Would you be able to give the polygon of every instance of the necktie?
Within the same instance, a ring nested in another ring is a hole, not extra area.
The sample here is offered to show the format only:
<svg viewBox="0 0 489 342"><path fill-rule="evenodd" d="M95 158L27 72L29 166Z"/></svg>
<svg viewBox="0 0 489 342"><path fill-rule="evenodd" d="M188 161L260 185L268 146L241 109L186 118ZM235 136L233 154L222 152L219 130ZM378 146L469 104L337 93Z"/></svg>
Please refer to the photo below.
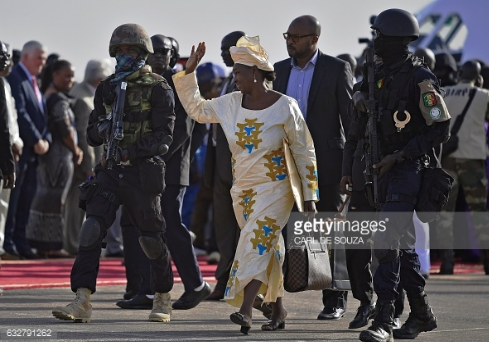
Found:
<svg viewBox="0 0 489 342"><path fill-rule="evenodd" d="M39 88L38 85L36 76L32 76L31 80L33 85L34 91L35 91L38 102L42 109L42 96Z"/></svg>

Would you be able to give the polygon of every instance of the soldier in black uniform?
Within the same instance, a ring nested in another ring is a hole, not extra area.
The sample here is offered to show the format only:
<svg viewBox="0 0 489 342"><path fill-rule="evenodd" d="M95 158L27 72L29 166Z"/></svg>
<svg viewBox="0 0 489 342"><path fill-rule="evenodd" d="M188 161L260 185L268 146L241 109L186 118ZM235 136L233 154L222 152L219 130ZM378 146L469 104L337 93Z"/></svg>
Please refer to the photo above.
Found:
<svg viewBox="0 0 489 342"><path fill-rule="evenodd" d="M424 291L425 281L420 272L419 259L414 250L414 239L408 232L413 230L413 213L420 189L423 171L429 156L433 154L433 147L444 141L448 137L450 116L440 94L437 79L421 61L410 53L408 47L409 43L419 37L419 27L416 18L409 12L398 9L389 9L379 14L371 27L374 31L374 53L383 60L375 71L375 97L380 120L377 125L381 155L380 162L373 166L378 173L378 191L381 207L378 218L385 223L386 230L377 230L374 236L374 254L380 263L374 277L374 288L377 295L376 316L371 326L360 334L360 341L393 341L393 335L397 338L415 338L421 331L429 331L437 327L437 323ZM411 309L409 317L403 326L399 329L392 331L394 307L401 276ZM368 85L366 77L360 90L354 94L353 101L358 110L366 112L366 104Z"/></svg>
<svg viewBox="0 0 489 342"><path fill-rule="evenodd" d="M76 299L66 306L56 307L52 312L56 318L81 322L89 322L91 317L90 295L95 292L102 242L108 229L115 220L118 207L123 204L140 231L139 243L147 256L151 261L151 272L152 285L156 293L153 302L153 309L148 318L152 321L170 322L171 309L170 291L173 285L173 276L164 234L165 224L161 210L160 197L164 187L164 164L158 156L167 151L172 139L175 116L173 92L163 77L150 72L151 69L145 66L145 61L149 53L153 53L153 48L150 38L141 26L134 24L124 24L115 29L110 40L109 49L110 56L116 58L117 64L115 73L99 84L94 99L94 109L90 116L87 131L87 139L90 146L104 145L105 152L109 148L108 141L113 134L111 130L112 123L111 118L116 108L118 90L125 81L127 85L123 113L123 138L119 143L115 160L103 158L95 168L95 177L81 184L80 207L86 211L86 219L80 230L80 242L77 256L71 272L71 290L76 293Z"/></svg>
<svg viewBox="0 0 489 342"><path fill-rule="evenodd" d="M348 109L351 121L343 153L342 172L342 178L340 182L340 187L343 193L350 196L349 204L346 219L350 221L370 221L375 220L375 208L371 206L365 194L365 181L363 172L365 168L364 144L367 116L356 110L352 102ZM360 301L360 305L354 318L349 324L348 329L356 329L366 326L369 320L375 317L375 302L373 296L374 292L372 270L372 251L370 242L371 234L361 234L357 232L345 231L345 236L355 236L360 237L366 242L345 249L347 268L351 286L351 291L354 298ZM402 286L402 278L397 290L398 294L394 304L393 329L400 329L400 317L403 313L405 296ZM405 232L408 238L415 239L414 226ZM354 92L360 89L361 83L356 83L353 88Z"/></svg>
<svg viewBox="0 0 489 342"><path fill-rule="evenodd" d="M165 234L169 249L174 263L185 287L185 293L171 306L176 310L186 310L195 307L211 293L209 284L203 280L191 241L191 236L186 226L182 223L181 210L183 198L189 182L190 161L191 157L190 150L192 133L195 123L186 113L177 97L175 101L175 127L173 133L174 138L168 152L162 157L166 164L165 182L166 187L161 197L162 204L162 213L167 226ZM149 279L150 265L138 245L133 242L138 236L137 228L128 217L126 208L124 205L121 221L125 251L131 251L124 256L128 283L136 283L142 278L141 284L138 295L127 301L120 301L116 303L120 308L132 309L140 309L152 304L147 295L152 295ZM174 73L169 67L172 45L171 40L160 34L150 37L155 52L149 55L148 62L154 72L164 77L172 89L174 89L172 77Z"/></svg>

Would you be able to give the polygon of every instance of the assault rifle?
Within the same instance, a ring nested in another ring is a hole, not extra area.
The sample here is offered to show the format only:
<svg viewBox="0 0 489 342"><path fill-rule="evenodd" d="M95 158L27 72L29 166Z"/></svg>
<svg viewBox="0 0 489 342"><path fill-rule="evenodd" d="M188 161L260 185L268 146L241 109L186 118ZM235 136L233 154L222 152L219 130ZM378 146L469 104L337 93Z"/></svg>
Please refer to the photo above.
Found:
<svg viewBox="0 0 489 342"><path fill-rule="evenodd" d="M115 108L113 105L113 110L108 114L110 115L106 118L111 121L111 129L108 143L108 147L106 155L107 169L112 169L114 163L118 162L117 157L118 157L119 143L123 139L124 135L123 130L123 121L126 89L127 83L122 81L119 88L117 86L116 95Z"/></svg>
<svg viewBox="0 0 489 342"><path fill-rule="evenodd" d="M366 168L364 172L365 184L365 194L371 206L379 210L380 206L378 195L378 175L377 170L373 168L373 165L378 163L380 159L377 129L377 123L379 116L377 106L377 102L374 95L375 83L374 68L375 66L373 48L368 48L366 52L367 79L368 83L368 99L367 104L368 118L366 130L366 134L368 135L368 145L365 151Z"/></svg>

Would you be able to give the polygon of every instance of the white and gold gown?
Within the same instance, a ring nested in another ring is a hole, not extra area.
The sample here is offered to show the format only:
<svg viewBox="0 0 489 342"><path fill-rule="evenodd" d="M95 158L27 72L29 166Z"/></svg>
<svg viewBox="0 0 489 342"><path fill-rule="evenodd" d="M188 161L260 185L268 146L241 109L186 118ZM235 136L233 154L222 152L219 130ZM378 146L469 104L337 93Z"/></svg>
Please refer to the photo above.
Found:
<svg viewBox="0 0 489 342"><path fill-rule="evenodd" d="M241 231L233 263L225 291L225 300L235 306L242 306L244 287L254 279L263 282L259 292L265 296L265 302L275 302L276 298L284 296L282 267L285 248L281 230L287 223L294 201L285 163L282 139L287 138L302 182L304 200L319 200L315 151L311 136L295 99L284 95L268 108L261 110L250 110L242 107L242 92L235 92L210 100L203 100L199 92L194 72L187 75L181 72L173 76L178 96L188 115L193 119L201 123L220 123L227 139L232 156L233 184L231 192L235 214Z"/></svg>

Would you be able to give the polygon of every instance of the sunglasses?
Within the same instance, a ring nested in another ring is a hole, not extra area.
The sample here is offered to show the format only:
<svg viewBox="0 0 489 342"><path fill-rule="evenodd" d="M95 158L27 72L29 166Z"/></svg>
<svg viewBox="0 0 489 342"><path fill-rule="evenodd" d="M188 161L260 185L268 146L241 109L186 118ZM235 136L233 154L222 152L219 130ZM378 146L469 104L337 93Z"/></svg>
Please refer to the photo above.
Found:
<svg viewBox="0 0 489 342"><path fill-rule="evenodd" d="M155 49L154 52L154 54L160 53L162 55L166 55L171 54L169 53L173 50L171 49Z"/></svg>

